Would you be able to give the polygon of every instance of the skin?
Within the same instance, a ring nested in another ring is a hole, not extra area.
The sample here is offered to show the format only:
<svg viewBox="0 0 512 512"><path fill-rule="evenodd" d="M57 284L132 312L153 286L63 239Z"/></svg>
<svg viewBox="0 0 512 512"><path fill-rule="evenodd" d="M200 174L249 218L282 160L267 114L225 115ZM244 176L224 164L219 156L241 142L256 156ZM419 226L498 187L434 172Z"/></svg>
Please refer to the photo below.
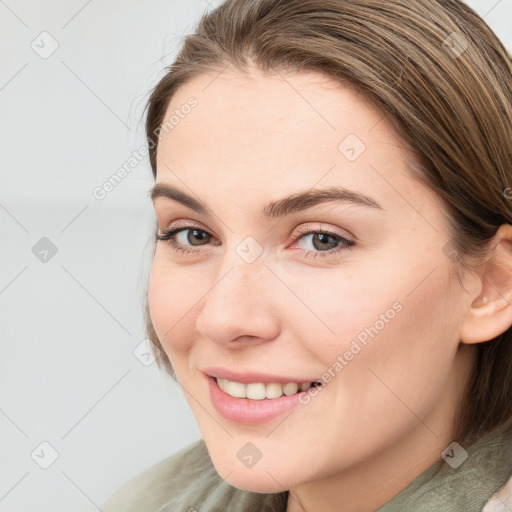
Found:
<svg viewBox="0 0 512 512"><path fill-rule="evenodd" d="M300 72L264 75L252 67L248 75L229 69L220 74L202 74L178 89L169 105L166 119L193 95L199 105L167 134L163 132L158 148L156 182L171 185L198 199L211 210L207 217L177 202L159 197L153 202L161 231L190 222L213 236L201 245L191 245L191 231L182 231L177 240L197 253L176 253L167 242L157 241L148 294L151 317L156 331L181 383L218 473L234 486L258 492L291 491L287 512L332 510L373 511L387 502L436 461L452 440L455 409L474 360L474 344L486 336L471 336L477 322L491 322L492 312L475 317L472 304L483 291L481 275L463 275L463 290L443 249L450 237L442 199L412 175L413 155L380 112L359 94L319 74ZM294 408L290 414L261 425L242 425L224 419L213 407L202 369L213 366L317 380L349 347L357 335L398 302L403 309L307 404ZM383 209L338 202L325 203L280 219L262 219L259 212L267 202L301 191L335 185L373 197ZM298 229L327 229L355 241L356 245L329 255ZM337 148L348 134L356 134L367 147L352 163ZM250 265L236 253L237 245L250 235L264 252ZM249 469L238 460L237 451L250 440L263 456ZM512 321L509 311L493 324L495 331L506 328Z"/></svg>

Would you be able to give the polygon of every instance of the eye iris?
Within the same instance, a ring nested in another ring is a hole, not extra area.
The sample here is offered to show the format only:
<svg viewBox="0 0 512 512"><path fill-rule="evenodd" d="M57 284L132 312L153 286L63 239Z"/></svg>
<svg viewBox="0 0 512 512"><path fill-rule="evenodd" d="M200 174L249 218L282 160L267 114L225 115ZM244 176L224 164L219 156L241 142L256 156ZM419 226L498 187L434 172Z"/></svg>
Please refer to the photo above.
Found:
<svg viewBox="0 0 512 512"><path fill-rule="evenodd" d="M317 233L313 235L313 244L316 249L318 249L335 248L337 245L337 241L332 237L328 235ZM321 243L318 247L316 243L315 243L317 240L322 242ZM334 247L327 247L327 246L330 242L333 246ZM331 242L328 241L331 240Z"/></svg>
<svg viewBox="0 0 512 512"><path fill-rule="evenodd" d="M188 242L192 245L201 245L201 243L197 243L197 244L194 242L201 242L208 238L209 236L208 234L202 231L198 230L193 230L189 229L188 231L189 235L187 237L187 242ZM199 238L191 238L190 233L194 234L191 236L198 237Z"/></svg>

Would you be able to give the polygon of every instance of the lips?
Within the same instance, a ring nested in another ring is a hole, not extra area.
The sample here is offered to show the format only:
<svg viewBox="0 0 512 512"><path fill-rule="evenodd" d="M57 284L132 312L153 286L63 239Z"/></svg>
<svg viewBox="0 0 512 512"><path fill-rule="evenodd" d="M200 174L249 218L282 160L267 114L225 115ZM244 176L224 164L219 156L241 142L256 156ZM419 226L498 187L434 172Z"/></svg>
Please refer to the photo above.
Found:
<svg viewBox="0 0 512 512"><path fill-rule="evenodd" d="M266 423L290 411L301 403L299 397L318 381L308 381L294 377L286 377L264 374L250 373L238 374L229 370L218 368L208 368L203 370L207 379L212 403L216 410L225 418L233 422L250 425Z"/></svg>
<svg viewBox="0 0 512 512"><path fill-rule="evenodd" d="M293 376L286 376L271 374L267 374L248 371L241 373L219 367L207 367L201 370L208 376L246 384L255 383L262 383L266 384L271 383L278 383L285 384L294 382L300 384L316 382L318 380L314 377L308 378Z"/></svg>

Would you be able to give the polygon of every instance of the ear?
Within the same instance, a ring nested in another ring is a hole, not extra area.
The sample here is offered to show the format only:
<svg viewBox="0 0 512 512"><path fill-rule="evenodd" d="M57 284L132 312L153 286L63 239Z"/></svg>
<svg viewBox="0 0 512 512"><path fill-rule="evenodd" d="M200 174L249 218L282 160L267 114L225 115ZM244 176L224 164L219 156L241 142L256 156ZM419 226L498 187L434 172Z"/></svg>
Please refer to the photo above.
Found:
<svg viewBox="0 0 512 512"><path fill-rule="evenodd" d="M491 252L490 258L481 266L479 271L481 288L474 297L461 328L460 341L466 344L474 344L491 340L506 331L512 324L512 225L501 225L490 243Z"/></svg>

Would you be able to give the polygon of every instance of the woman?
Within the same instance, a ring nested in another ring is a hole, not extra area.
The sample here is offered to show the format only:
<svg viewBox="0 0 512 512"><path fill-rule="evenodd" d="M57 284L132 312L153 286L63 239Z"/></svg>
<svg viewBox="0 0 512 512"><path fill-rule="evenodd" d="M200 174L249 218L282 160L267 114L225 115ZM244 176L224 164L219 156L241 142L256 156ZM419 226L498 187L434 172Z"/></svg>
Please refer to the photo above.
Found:
<svg viewBox="0 0 512 512"><path fill-rule="evenodd" d="M151 194L157 217L154 259L148 290L148 334L163 365L181 384L204 439L156 465L124 486L105 506L104 511L399 511L484 511L509 509L512 468L512 194L512 64L509 54L484 21L459 0L228 0L217 9L205 15L149 98L146 129L155 184Z"/></svg>

